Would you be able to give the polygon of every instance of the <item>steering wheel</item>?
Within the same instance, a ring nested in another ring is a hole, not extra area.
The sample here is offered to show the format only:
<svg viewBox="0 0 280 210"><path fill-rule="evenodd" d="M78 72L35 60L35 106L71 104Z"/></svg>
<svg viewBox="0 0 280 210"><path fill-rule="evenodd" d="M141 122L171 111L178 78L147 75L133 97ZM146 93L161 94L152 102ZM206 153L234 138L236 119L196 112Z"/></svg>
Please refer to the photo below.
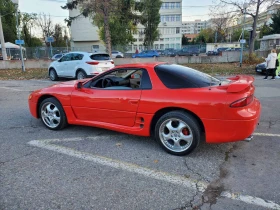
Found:
<svg viewBox="0 0 280 210"><path fill-rule="evenodd" d="M114 81L110 78L104 78L102 81L102 88L110 87L114 85Z"/></svg>

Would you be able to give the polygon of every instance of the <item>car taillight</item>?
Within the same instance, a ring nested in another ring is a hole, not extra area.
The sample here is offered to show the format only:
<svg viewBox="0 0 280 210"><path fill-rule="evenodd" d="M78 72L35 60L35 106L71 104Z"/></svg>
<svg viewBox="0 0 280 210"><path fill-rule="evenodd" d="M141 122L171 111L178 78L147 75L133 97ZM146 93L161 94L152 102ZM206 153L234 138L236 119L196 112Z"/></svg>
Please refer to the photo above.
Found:
<svg viewBox="0 0 280 210"><path fill-rule="evenodd" d="M114 61L111 61L112 64L114 64Z"/></svg>
<svg viewBox="0 0 280 210"><path fill-rule="evenodd" d="M87 64L92 65L98 65L100 63L95 61L94 61L92 62L86 62Z"/></svg>
<svg viewBox="0 0 280 210"><path fill-rule="evenodd" d="M236 108L239 107L243 107L248 105L253 101L254 97L255 96L251 95L245 98L240 99L232 103L231 103L230 107Z"/></svg>

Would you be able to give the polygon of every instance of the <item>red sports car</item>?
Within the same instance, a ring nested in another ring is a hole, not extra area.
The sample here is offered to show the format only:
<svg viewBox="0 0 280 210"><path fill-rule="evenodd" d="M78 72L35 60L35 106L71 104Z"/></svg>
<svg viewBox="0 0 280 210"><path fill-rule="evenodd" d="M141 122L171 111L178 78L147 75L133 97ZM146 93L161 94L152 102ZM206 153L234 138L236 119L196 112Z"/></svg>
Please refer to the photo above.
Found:
<svg viewBox="0 0 280 210"><path fill-rule="evenodd" d="M141 136L153 136L167 152L177 155L186 155L195 149L204 138L209 143L222 143L250 139L259 121L261 110L261 105L259 101L254 95L255 88L253 84L254 77L242 75L221 80L193 69L179 65L163 63L149 63L147 64L130 64L118 66L91 79L64 82L32 92L29 97L29 105L31 114L36 118L40 118L45 126L52 130L62 129L68 124L93 126Z"/></svg>

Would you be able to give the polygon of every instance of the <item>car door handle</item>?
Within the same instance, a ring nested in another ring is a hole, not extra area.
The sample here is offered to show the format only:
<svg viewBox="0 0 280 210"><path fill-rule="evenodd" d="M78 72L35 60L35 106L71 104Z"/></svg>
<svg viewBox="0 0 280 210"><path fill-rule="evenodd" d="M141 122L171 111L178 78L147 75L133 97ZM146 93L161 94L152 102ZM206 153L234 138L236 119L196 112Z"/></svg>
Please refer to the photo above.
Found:
<svg viewBox="0 0 280 210"><path fill-rule="evenodd" d="M129 100L129 103L136 105L138 104L138 100Z"/></svg>

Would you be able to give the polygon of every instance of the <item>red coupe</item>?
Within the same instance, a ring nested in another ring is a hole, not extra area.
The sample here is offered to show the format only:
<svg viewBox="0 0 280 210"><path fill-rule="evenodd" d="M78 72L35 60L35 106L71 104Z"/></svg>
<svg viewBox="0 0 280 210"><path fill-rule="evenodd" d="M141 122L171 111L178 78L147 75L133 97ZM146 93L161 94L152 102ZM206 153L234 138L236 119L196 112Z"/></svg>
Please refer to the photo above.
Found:
<svg viewBox="0 0 280 210"><path fill-rule="evenodd" d="M260 118L261 106L259 101L254 95L255 88L253 84L254 77L242 75L221 80L193 69L179 65L163 63L149 63L147 64L130 64L118 66L91 79L70 81L57 84L32 92L29 97L29 105L31 114L36 118L40 118L45 126L52 130L62 129L68 124L82 125L99 127L135 135L148 136L153 136L167 152L177 155L186 155L195 149L204 138L207 143L218 143L238 141L251 138Z"/></svg>

